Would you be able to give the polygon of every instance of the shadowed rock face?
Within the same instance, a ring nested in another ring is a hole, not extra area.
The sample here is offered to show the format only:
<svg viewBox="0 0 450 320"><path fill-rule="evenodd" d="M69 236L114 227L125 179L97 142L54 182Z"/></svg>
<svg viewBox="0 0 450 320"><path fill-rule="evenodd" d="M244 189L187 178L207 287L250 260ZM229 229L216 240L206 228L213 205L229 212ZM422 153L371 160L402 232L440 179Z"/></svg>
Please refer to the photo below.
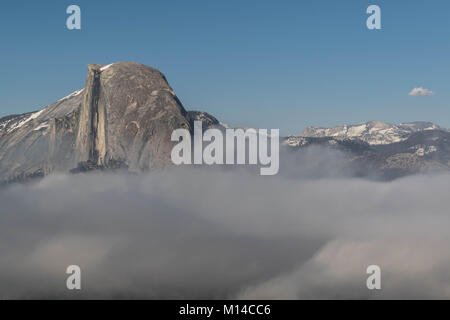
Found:
<svg viewBox="0 0 450 320"><path fill-rule="evenodd" d="M11 116L0 119L0 181L19 180L34 176L42 176L54 171L81 171L93 169L124 168L136 172L167 166L171 163L170 155L173 144L170 139L173 129L184 128L192 131L191 123L193 116L185 110L162 73L150 67L135 63L117 63L109 66L89 65L85 88L80 90L40 111L23 115ZM204 119L213 119L208 116Z"/></svg>

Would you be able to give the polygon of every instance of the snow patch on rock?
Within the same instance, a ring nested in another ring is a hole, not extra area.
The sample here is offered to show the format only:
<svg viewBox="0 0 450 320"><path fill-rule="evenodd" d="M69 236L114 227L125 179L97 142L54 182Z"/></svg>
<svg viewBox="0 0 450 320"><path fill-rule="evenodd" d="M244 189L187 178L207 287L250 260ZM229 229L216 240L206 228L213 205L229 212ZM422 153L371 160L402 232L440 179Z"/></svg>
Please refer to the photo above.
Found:
<svg viewBox="0 0 450 320"><path fill-rule="evenodd" d="M78 96L80 94L84 91L84 89L80 89L59 100L56 102L60 102L68 99L72 97Z"/></svg>

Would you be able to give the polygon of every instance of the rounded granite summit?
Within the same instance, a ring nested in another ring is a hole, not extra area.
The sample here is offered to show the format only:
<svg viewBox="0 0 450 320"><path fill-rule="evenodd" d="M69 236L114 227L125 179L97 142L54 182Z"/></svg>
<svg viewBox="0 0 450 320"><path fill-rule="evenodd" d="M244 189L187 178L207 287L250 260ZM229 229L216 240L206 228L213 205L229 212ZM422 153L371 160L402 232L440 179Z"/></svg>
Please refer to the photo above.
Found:
<svg viewBox="0 0 450 320"><path fill-rule="evenodd" d="M94 163L99 166L107 166L110 162L123 163L133 172L166 165L170 162L171 140L171 133L177 128L190 128L186 111L161 72L153 68L138 63L120 62L110 65L89 65L88 73L85 90L85 96L80 116L80 126L76 142L77 148L77 161Z"/></svg>
<svg viewBox="0 0 450 320"><path fill-rule="evenodd" d="M89 64L85 87L34 113L5 117L0 124L0 181L15 181L37 176L44 176L52 172L82 171L96 169L125 168L130 171L139 172L167 166L172 164L170 156L173 145L171 134L175 129L186 128L192 132L191 122L195 119L215 123L214 118L204 113L186 111L163 74L156 69L139 63L127 62L120 62L108 65Z"/></svg>

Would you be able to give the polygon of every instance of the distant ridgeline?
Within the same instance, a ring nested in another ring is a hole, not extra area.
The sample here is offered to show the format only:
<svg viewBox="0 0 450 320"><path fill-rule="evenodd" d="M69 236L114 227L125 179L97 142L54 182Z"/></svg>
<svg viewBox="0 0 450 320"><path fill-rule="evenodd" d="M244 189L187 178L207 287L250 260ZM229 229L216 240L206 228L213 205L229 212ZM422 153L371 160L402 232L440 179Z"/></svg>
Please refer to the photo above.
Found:
<svg viewBox="0 0 450 320"><path fill-rule="evenodd" d="M77 91L36 112L0 118L0 183L22 181L56 172L76 173L97 170L125 170L129 172L140 172L172 166L171 152L176 143L170 139L174 130L185 129L193 135L195 121L201 122L203 130L216 128L225 132L228 127L209 114L197 111L186 111L161 72L153 68L137 63L122 62L105 66L95 64L89 65L85 88ZM378 171L379 177L389 179L408 174L432 170L448 170L450 162L450 131L427 122L407 123L394 125L373 121L364 124L351 126L345 125L332 128L309 127L298 137L280 138L282 149L289 151L281 154L282 158L294 155L313 145L341 151L346 155L349 165L354 167L357 176L368 176ZM281 160L280 172L283 167Z"/></svg>

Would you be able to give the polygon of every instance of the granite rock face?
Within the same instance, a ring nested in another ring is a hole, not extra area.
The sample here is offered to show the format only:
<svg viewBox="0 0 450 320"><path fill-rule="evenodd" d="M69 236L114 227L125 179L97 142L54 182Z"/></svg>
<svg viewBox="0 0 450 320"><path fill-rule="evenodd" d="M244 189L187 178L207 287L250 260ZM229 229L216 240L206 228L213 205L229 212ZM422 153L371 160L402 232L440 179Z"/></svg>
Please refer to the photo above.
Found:
<svg viewBox="0 0 450 320"><path fill-rule="evenodd" d="M185 128L191 131L193 119L204 118L207 125L218 120L204 113L187 113L162 73L153 68L137 63L122 62L106 66L93 64L89 65L85 88L74 93L37 112L0 118L0 181L15 181L36 176L43 176L55 171L62 172L125 168L134 173L164 167L171 164L170 156L173 144L170 139L173 129Z"/></svg>

